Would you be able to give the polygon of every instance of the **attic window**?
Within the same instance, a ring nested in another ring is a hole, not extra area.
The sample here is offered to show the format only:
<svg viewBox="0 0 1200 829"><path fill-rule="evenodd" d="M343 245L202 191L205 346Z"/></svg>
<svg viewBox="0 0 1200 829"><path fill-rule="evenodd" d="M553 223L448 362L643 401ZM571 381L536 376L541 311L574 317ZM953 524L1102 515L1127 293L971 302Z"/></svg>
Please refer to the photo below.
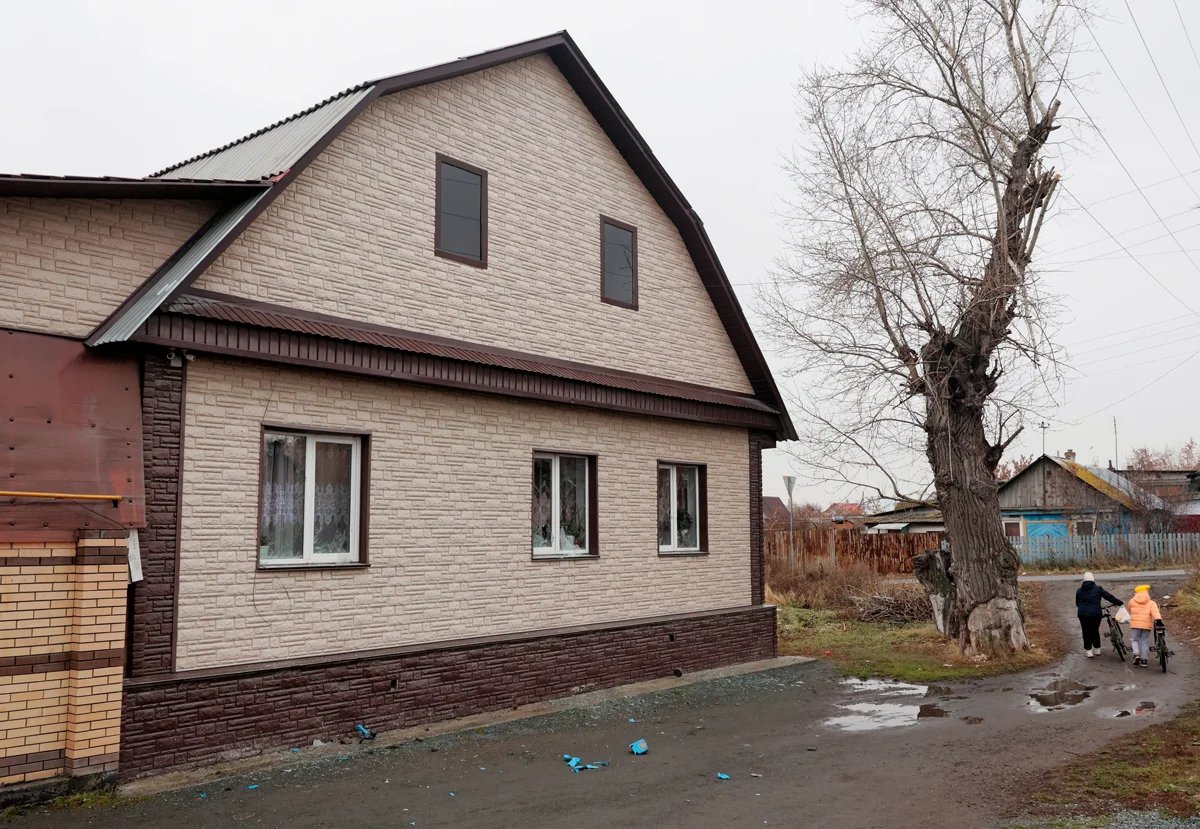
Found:
<svg viewBox="0 0 1200 829"><path fill-rule="evenodd" d="M435 253L443 258L478 267L487 267L487 172L468 164L450 159L439 154L437 158L435 212Z"/></svg>
<svg viewBox="0 0 1200 829"><path fill-rule="evenodd" d="M602 302L636 310L638 306L636 227L601 216L601 252Z"/></svg>

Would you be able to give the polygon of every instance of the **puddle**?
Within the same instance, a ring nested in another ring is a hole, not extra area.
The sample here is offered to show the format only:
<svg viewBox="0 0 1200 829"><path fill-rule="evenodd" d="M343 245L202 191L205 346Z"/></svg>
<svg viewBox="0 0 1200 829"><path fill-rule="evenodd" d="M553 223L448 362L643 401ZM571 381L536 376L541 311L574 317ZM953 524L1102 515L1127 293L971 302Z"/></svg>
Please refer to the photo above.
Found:
<svg viewBox="0 0 1200 829"><path fill-rule="evenodd" d="M977 725L983 722L983 717L975 716L965 716L961 718L965 722L970 725Z"/></svg>
<svg viewBox="0 0 1200 829"><path fill-rule="evenodd" d="M934 685L930 685L925 696L928 697L937 697L948 696L954 693L954 689L947 686Z"/></svg>
<svg viewBox="0 0 1200 829"><path fill-rule="evenodd" d="M846 731L868 731L912 725L916 723L917 706L892 703L856 703L838 706L853 713L830 718L825 722Z"/></svg>
<svg viewBox="0 0 1200 829"><path fill-rule="evenodd" d="M1135 708L1134 715L1144 715L1149 713L1153 713L1156 709L1156 703L1152 701L1143 701Z"/></svg>
<svg viewBox="0 0 1200 829"><path fill-rule="evenodd" d="M837 707L849 713L829 718L825 724L847 731L859 732L915 725L919 716L940 716L936 714L920 714L927 707L938 708L933 705L921 705L914 699L911 704L892 700L924 698L929 690L928 686L884 680L848 678L841 683L852 695L864 701L842 703Z"/></svg>
<svg viewBox="0 0 1200 829"><path fill-rule="evenodd" d="M1088 699L1097 686L1087 686L1073 680L1063 678L1054 680L1046 688L1030 692L1031 704L1046 710L1061 710L1066 707L1076 705Z"/></svg>
<svg viewBox="0 0 1200 829"><path fill-rule="evenodd" d="M937 704L927 703L919 706L917 717L918 719L927 718L940 718L948 716L947 712Z"/></svg>
<svg viewBox="0 0 1200 829"><path fill-rule="evenodd" d="M926 696L929 690L929 686L918 685L888 680L848 678L840 683L854 693L868 693L883 697L910 696Z"/></svg>

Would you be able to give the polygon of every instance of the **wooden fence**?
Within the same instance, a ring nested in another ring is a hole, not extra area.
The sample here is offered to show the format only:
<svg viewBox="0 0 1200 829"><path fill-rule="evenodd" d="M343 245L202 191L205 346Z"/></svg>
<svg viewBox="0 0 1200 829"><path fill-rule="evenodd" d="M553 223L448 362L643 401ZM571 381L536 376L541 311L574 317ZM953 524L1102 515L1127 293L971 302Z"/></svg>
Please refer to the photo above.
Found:
<svg viewBox="0 0 1200 829"><path fill-rule="evenodd" d="M866 534L857 530L806 526L791 533L787 530L769 530L764 532L764 556L768 583L779 582L819 567L834 568L865 564L881 574L912 574L912 557L927 550L937 548L944 536L940 533L886 534Z"/></svg>
<svg viewBox="0 0 1200 829"><path fill-rule="evenodd" d="M912 575L912 556L937 547L943 539L943 533L887 534L866 534L856 530L810 526L794 530L769 530L764 532L764 557L768 584L781 584L820 567L827 569L848 567L861 563L884 575ZM1124 563L1149 567L1200 566L1200 533L1160 533L1053 537L1031 537L1009 539L1024 563L1047 567L1080 568L1116 563Z"/></svg>
<svg viewBox="0 0 1200 829"><path fill-rule="evenodd" d="M1024 563L1065 567L1086 566L1094 562L1118 562L1149 566L1186 566L1200 564L1200 533L1156 533L1053 537L1027 537L1011 540Z"/></svg>

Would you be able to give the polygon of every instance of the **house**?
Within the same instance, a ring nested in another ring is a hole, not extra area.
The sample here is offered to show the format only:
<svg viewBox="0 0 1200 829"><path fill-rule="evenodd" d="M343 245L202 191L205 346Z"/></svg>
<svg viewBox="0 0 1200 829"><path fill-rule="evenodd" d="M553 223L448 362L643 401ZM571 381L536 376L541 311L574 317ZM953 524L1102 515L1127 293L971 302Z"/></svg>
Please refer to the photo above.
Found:
<svg viewBox="0 0 1200 829"><path fill-rule="evenodd" d="M823 511L823 516L833 524L851 525L858 523L865 513L863 503L841 502L832 504Z"/></svg>
<svg viewBox="0 0 1200 829"><path fill-rule="evenodd" d="M892 509L878 512L864 517L861 521L864 532L869 534L945 532L944 518L936 505L909 502L900 504Z"/></svg>
<svg viewBox="0 0 1200 829"><path fill-rule="evenodd" d="M4 749L0 783L100 772L128 777L352 733L357 722L393 729L609 686L775 655L775 611L763 602L761 450L796 436L772 377L699 218L569 36L562 33L425 69L361 84L268 127L142 179L0 176L0 349L4 500L0 501L0 584L15 597L29 578L63 587L49 622L19 600L0 608L9 656L0 684L34 680L56 690L0 709L11 736L35 714L54 724ZM126 617L126 560L132 569Z"/></svg>
<svg viewBox="0 0 1200 829"><path fill-rule="evenodd" d="M779 496L763 496L762 505L763 526L765 530L772 530L787 529L789 525L789 512L788 505Z"/></svg>
<svg viewBox="0 0 1200 829"><path fill-rule="evenodd" d="M1083 465L1076 460L1074 452L1068 451L1064 458L1044 455L999 487L1001 514L1006 535L1012 538L1103 534L1150 531L1169 521L1168 506L1162 499L1110 469Z"/></svg>

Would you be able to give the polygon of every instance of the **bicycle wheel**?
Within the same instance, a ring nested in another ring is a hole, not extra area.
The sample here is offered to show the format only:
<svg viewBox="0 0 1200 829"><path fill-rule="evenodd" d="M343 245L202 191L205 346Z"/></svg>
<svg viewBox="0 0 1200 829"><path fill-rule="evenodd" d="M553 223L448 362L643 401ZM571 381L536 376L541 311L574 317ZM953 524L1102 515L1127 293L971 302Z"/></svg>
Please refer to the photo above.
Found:
<svg viewBox="0 0 1200 829"><path fill-rule="evenodd" d="M1162 672L1166 673L1169 653L1165 639L1165 635L1160 633L1155 636L1159 660L1161 666Z"/></svg>
<svg viewBox="0 0 1200 829"><path fill-rule="evenodd" d="M1127 649L1124 642L1120 626L1110 616L1109 623L1109 637L1112 643L1114 650L1122 662L1126 661L1126 655Z"/></svg>

